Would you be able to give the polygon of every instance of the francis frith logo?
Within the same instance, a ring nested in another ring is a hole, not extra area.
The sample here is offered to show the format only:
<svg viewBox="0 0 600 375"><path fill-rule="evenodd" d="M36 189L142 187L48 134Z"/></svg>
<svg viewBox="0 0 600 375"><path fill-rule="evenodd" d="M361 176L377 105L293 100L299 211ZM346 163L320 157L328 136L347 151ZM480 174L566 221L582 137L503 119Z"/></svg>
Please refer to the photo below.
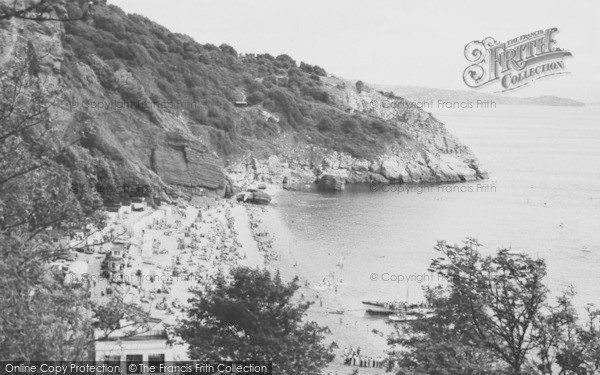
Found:
<svg viewBox="0 0 600 375"><path fill-rule="evenodd" d="M558 47L554 38L559 29L555 28L548 28L525 34L502 43L491 37L486 38L480 41L472 41L465 48L464 52L466 59L472 64L464 70L463 77L465 84L472 88L480 88L495 83L500 84L501 88L500 93L521 88L539 79L568 73L565 69L565 58L573 55L568 51Z"/></svg>

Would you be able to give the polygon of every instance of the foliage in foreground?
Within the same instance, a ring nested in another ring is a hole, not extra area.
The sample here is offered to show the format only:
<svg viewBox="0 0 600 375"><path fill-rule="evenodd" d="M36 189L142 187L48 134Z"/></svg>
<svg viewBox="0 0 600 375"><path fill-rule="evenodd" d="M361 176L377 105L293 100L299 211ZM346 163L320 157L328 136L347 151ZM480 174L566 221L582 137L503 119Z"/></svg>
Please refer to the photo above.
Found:
<svg viewBox="0 0 600 375"><path fill-rule="evenodd" d="M440 241L435 248L444 256L433 260L430 270L445 278L446 285L426 289L426 300L435 310L435 317L415 322L398 331L388 342L405 347L396 355L403 374L418 374L425 373L434 375L467 374L471 375L484 374L558 374L565 375L596 374L600 372L600 311L589 305L587 321L579 325L577 313L571 302L574 293L569 289L552 304L548 301L548 290L543 283L546 272L545 261L502 249L492 256L485 256L478 250L479 244L474 239L468 239L463 246L452 246Z"/></svg>
<svg viewBox="0 0 600 375"><path fill-rule="evenodd" d="M293 296L298 287L297 280L288 283L282 282L279 272L272 276L270 271L240 267L233 269L229 275L218 275L215 280L214 287L205 292L196 291L194 298L190 300L192 306L177 332L190 345L189 354L192 359L213 360L233 359L238 360L255 360L273 361L274 373L285 375L290 374L318 374L333 358L332 352L321 343L328 328L321 327L314 322L304 322L303 317L310 303L294 303Z"/></svg>
<svg viewBox="0 0 600 375"><path fill-rule="evenodd" d="M47 227L79 227L89 225L99 230L105 225L105 218L97 210L102 201L94 190L74 190L73 172L63 165L64 147L49 114L61 88L48 86L38 75L35 51L29 46L24 51L17 50L13 59L0 68L0 302L0 351L2 360L19 361L51 360L62 361L90 359L90 349L94 340L91 334L92 318L96 320L106 335L116 328L122 318L144 320L144 314L134 306L124 304L120 295L112 298L109 311L90 300L87 289L63 283L63 276L49 268L49 263L59 258L68 248L55 243L46 232Z"/></svg>

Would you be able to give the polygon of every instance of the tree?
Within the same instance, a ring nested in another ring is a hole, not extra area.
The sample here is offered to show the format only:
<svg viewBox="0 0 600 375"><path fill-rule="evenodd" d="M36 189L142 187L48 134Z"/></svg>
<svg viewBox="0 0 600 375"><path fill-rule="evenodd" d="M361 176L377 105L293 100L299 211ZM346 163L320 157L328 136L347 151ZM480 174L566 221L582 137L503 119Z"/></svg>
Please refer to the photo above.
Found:
<svg viewBox="0 0 600 375"><path fill-rule="evenodd" d="M327 330L314 322L304 322L303 318L310 303L294 303L292 299L298 287L297 278L289 283L283 282L278 272L273 277L269 271L240 267L232 270L228 278L221 274L214 279L214 287L204 292L198 290L190 301L191 307L188 312L188 316L177 329L178 334L189 344L189 355L192 359L217 361L226 359L264 361L272 361L275 374L318 374L333 358L332 352L321 343Z"/></svg>
<svg viewBox="0 0 600 375"><path fill-rule="evenodd" d="M534 344L531 335L539 318L540 310L546 300L547 290L542 281L547 272L544 261L540 259L532 259L525 254L515 254L506 249L499 250L495 256L482 256L477 250L480 245L475 239L468 239L463 247L450 246L442 242L437 245L436 249L447 257L443 260L437 259L432 262L431 269L449 282L450 291L460 306L464 307L479 338L485 345L509 365L514 375L521 374L528 355Z"/></svg>
<svg viewBox="0 0 600 375"><path fill-rule="evenodd" d="M401 369L401 374L420 374L443 375L459 374L464 375L495 374L501 374L502 364L497 355L483 344L470 322L469 316L458 307L455 300L447 295L442 287L426 289L426 302L435 309L435 316L398 327L398 331L387 340L391 344L396 344L406 349L397 354L398 364Z"/></svg>
<svg viewBox="0 0 600 375"><path fill-rule="evenodd" d="M97 304L90 300L87 289L64 282L62 274L53 271L47 264L66 250L63 246L55 244L45 231L48 226L74 225L83 226L89 224L100 231L105 223L105 216L97 210L100 200L96 191L85 190L75 194L70 171L59 162L66 148L57 134L49 111L60 98L61 88L48 86L39 76L33 47L29 44L24 48L16 47L14 59L0 67L0 299L3 303L0 313L0 352L3 360L24 361L47 360L69 361L90 359L89 350L93 339L91 335L91 316L95 316L101 326L106 326L112 319L114 328L114 313L110 316ZM135 307L124 304L121 299L122 317L144 317Z"/></svg>
<svg viewBox="0 0 600 375"><path fill-rule="evenodd" d="M575 294L574 288L568 288L557 300L557 305L548 307L546 312L541 315L539 320L536 324L536 332L533 338L536 343L537 356L539 360L537 367L544 374L551 374L555 365L561 361L561 358L574 358L571 356L565 356L560 353L569 351L576 346L575 342L577 327L577 313L572 303L572 298ZM568 361L564 361L560 366L565 369L569 368L573 368L580 365L579 360L576 366Z"/></svg>
<svg viewBox="0 0 600 375"><path fill-rule="evenodd" d="M564 375L595 374L600 373L600 310L595 308L593 305L586 306L587 319L583 325L576 324L577 318L575 313L570 312L570 308L566 309L559 309L551 316L563 324L557 325L563 329L554 329L556 339L548 345L550 356L560 368L559 374ZM570 307L571 303L569 301L563 305ZM552 361L545 362L551 365ZM555 328L555 324L550 327Z"/></svg>
<svg viewBox="0 0 600 375"><path fill-rule="evenodd" d="M328 117L324 117L318 122L317 126L318 130L322 132L329 132L335 129L335 125L333 121Z"/></svg>
<svg viewBox="0 0 600 375"><path fill-rule="evenodd" d="M438 274L445 280L446 285L426 289L426 301L435 309L435 315L428 319L415 322L403 328L390 338L390 343L402 345L405 349L398 354L399 363L408 371L419 371L431 374L551 374L559 367L561 375L595 373L600 367L600 331L598 325L600 313L592 308L588 309L589 322L583 327L577 324L577 315L571 301L574 293L571 289L564 292L557 300L556 305L550 305L547 299L547 287L542 283L547 271L543 259L533 259L525 254L513 253L506 249L499 249L495 255L483 256L478 249L480 245L475 239L467 239L463 246L451 246L442 241L435 248L444 255L432 261L430 271Z"/></svg>
<svg viewBox="0 0 600 375"><path fill-rule="evenodd" d="M80 20L85 19L90 6L94 4L94 1L84 0L77 0L78 6L80 10L80 15L76 17L69 17L62 9L64 2L61 0L34 0L25 2L15 1L4 1L0 3L0 20L7 20L13 18L36 21L58 21L62 22Z"/></svg>
<svg viewBox="0 0 600 375"><path fill-rule="evenodd" d="M360 80L358 81L357 81L355 85L356 87L357 92L360 93L364 90L365 86L363 82Z"/></svg>

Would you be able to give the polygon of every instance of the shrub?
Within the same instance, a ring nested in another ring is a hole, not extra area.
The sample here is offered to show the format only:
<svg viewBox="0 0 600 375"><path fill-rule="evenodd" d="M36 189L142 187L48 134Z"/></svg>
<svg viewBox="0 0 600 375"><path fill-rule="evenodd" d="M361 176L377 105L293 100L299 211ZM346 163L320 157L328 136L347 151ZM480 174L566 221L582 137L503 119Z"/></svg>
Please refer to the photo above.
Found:
<svg viewBox="0 0 600 375"><path fill-rule="evenodd" d="M259 104L263 102L265 98L265 96L262 92L258 91L255 92L251 94L247 97L247 101L250 105L254 105Z"/></svg>
<svg viewBox="0 0 600 375"><path fill-rule="evenodd" d="M194 121L200 124L206 124L208 123L208 119L207 114L204 108L197 106L196 107L190 110L189 113L189 117Z"/></svg>
<svg viewBox="0 0 600 375"><path fill-rule="evenodd" d="M364 90L365 85L364 84L360 79L359 81L357 81L355 85L356 87L357 92L360 93Z"/></svg>
<svg viewBox="0 0 600 375"><path fill-rule="evenodd" d="M342 130L345 134L355 134L359 132L360 131L360 127L358 123L358 122L353 119L348 119L344 121L343 121L341 126Z"/></svg>
<svg viewBox="0 0 600 375"><path fill-rule="evenodd" d="M334 122L328 117L325 117L321 119L317 125L318 130L322 132L330 132L334 130L335 126Z"/></svg>

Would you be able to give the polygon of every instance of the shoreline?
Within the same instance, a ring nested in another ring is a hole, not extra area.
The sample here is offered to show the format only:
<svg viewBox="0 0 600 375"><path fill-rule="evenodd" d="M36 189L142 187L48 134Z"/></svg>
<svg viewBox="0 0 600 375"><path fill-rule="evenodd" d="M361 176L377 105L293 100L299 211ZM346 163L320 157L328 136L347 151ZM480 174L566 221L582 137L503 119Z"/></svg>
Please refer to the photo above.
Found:
<svg viewBox="0 0 600 375"><path fill-rule="evenodd" d="M304 321L313 321L323 327L329 327L330 333L325 336L324 345L333 348L334 360L324 369L329 373L349 373L357 367L343 364L343 353L345 348L360 348L362 357L381 359L386 358L387 342L383 333L374 334L368 320L348 313L348 307L343 305L335 294L338 288L344 288L343 284L325 285L311 278L306 265L298 263L295 256L298 242L288 226L281 210L277 204L284 189L268 183L266 191L272 198L271 204L265 206L220 199L205 201L200 205L178 201L153 210L149 208L143 212L125 212L113 216L114 226L125 229L132 245L124 259L126 267L123 271L127 279L135 280L139 277L134 273L138 269L145 269L153 275L164 275L173 281L161 285L159 289L168 288L168 293L155 290L160 285L144 281L116 284L100 277L91 290L96 300L108 299L108 288L121 293L128 301L138 304L152 316L159 319L167 326L172 326L186 316L186 308L193 289L201 289L211 284L211 276L218 272L228 272L232 267L243 266L254 268L265 268L273 273L279 271L283 279L289 282L298 277L298 288L293 302L308 301L312 303L306 313ZM175 335L173 342L173 353L175 360L187 359L187 344ZM82 256L90 265L92 273L99 275L101 271L100 263L104 255L95 254ZM385 369L360 367L361 374L381 374ZM143 249L149 247L153 261L148 266L148 254ZM180 275L167 276L176 270Z"/></svg>
<svg viewBox="0 0 600 375"><path fill-rule="evenodd" d="M273 250L279 257L275 260L267 261L265 267L272 272L279 272L284 280L290 281L297 276L299 288L296 294L297 302L303 299L312 303L304 320L314 321L320 325L328 327L332 333L325 337L325 345L329 346L333 344L335 357L326 370L337 372L351 372L356 366L345 365L342 358L344 349L360 347L361 351L365 356L375 358L385 358L388 349L387 342L387 335L382 332L375 334L367 319L363 319L347 313L348 307L343 305L336 296L338 286L326 288L316 280L311 280L305 266L297 262L295 256L297 240L286 223L283 214L277 204L283 189L268 183L266 191L274 199L269 206L257 206L249 204L245 204L247 210L252 212L250 225L255 227L252 231L265 232L272 238ZM360 367L361 373L371 373L376 374L386 372L381 368L374 368Z"/></svg>

